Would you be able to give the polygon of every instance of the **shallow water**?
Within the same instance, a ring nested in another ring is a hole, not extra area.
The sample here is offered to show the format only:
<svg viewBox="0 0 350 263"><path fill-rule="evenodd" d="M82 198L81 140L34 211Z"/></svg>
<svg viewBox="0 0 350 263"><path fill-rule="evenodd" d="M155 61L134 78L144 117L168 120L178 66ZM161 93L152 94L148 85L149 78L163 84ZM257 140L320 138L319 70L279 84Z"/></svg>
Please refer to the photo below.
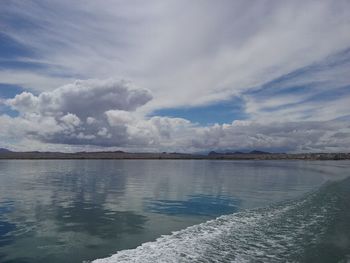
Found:
<svg viewBox="0 0 350 263"><path fill-rule="evenodd" d="M223 161L173 160L47 160L43 161L0 161L0 262L79 262L115 255L100 262L287 262L346 262L346 256L349 255L350 189L349 179L342 180L350 174L350 162L340 161L307 162L303 161ZM328 180L333 182L318 188Z"/></svg>

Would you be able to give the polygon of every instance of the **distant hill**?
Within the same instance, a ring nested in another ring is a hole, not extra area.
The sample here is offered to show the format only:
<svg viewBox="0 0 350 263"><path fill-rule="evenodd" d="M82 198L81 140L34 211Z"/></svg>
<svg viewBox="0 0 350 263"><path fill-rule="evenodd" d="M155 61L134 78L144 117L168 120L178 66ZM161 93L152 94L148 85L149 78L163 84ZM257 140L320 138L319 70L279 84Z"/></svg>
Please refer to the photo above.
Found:
<svg viewBox="0 0 350 263"><path fill-rule="evenodd" d="M143 152L132 153L120 151L112 152L104 151L106 152L77 152L73 153L53 152L14 152L0 147L0 159L190 159L229 160L283 160L287 159L300 160L350 160L350 153L299 153L295 154L281 153L271 153L255 150L247 153L235 152L230 152L228 151L220 153L213 151L207 155L201 154L178 153L154 152Z"/></svg>
<svg viewBox="0 0 350 263"><path fill-rule="evenodd" d="M244 152L236 151L234 152L225 152L226 155L239 154L246 154Z"/></svg>
<svg viewBox="0 0 350 263"><path fill-rule="evenodd" d="M0 148L0 153L7 153L11 152L11 151L5 148Z"/></svg>
<svg viewBox="0 0 350 263"><path fill-rule="evenodd" d="M254 151L249 152L249 154L272 154L270 152L266 152L257 150L252 150Z"/></svg>
<svg viewBox="0 0 350 263"><path fill-rule="evenodd" d="M236 155L253 154L272 154L269 152L262 151L256 150L252 150L254 151L246 152L242 152L238 151L232 152L219 152L221 153L214 151L212 151L208 153L209 156L220 155Z"/></svg>

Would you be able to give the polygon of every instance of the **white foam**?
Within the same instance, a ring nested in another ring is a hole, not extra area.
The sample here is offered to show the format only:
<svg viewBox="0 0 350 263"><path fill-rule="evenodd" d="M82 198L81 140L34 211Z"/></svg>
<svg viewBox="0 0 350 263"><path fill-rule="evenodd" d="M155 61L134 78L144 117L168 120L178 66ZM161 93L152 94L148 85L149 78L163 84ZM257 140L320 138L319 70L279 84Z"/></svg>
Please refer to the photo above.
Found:
<svg viewBox="0 0 350 263"><path fill-rule="evenodd" d="M302 248L302 241L315 242L323 232L322 226L331 207L331 203L316 206L311 203L314 197L310 196L302 201L287 205L249 211L221 217L201 224L195 225L169 235L163 236L152 242L147 242L134 249L120 251L108 258L98 259L92 263L153 262L249 262L256 260L264 262L277 262L286 261L286 258L293 258L293 255L298 254Z"/></svg>

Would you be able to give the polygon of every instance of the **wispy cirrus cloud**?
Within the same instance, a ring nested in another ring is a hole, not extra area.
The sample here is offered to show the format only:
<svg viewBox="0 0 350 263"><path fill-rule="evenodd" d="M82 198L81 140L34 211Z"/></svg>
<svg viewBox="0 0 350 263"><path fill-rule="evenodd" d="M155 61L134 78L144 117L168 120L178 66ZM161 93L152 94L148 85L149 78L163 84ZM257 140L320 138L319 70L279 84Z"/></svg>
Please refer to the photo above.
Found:
<svg viewBox="0 0 350 263"><path fill-rule="evenodd" d="M318 1L268 2L223 1L219 4L208 1L152 1L146 5L138 1L83 1L52 1L48 2L28 1L10 1L1 11L4 19L3 33L35 53L38 60L54 65L62 66L72 74L78 74L85 78L108 78L112 76L122 76L132 79L139 85L149 89L153 92L155 99L148 107L157 107L201 104L219 100L265 83L299 68L307 66L332 54L349 47L350 37L347 32L350 21L347 11L350 4L346 1ZM37 87L42 91L45 87Z"/></svg>
<svg viewBox="0 0 350 263"><path fill-rule="evenodd" d="M246 111L250 114L251 118L258 119L272 119L276 120L281 119L292 121L299 121L312 120L325 121L347 116L349 115L349 111L348 104L350 100L350 75L346 73L350 71L350 49L332 55L323 60L297 70L285 75L245 93L243 97L246 103Z"/></svg>

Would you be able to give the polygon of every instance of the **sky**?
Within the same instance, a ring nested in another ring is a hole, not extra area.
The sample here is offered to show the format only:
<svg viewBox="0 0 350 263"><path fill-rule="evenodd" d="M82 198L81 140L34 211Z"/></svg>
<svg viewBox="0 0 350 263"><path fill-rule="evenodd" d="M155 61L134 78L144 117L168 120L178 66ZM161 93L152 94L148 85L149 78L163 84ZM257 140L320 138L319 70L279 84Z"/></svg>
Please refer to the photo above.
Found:
<svg viewBox="0 0 350 263"><path fill-rule="evenodd" d="M85 151L106 150L187 152L264 150L274 152L349 152L350 145L350 0L304 0L286 1L264 0L215 0L132 0L128 1L108 0L40 0L6 0L0 4L0 147L18 151Z"/></svg>

